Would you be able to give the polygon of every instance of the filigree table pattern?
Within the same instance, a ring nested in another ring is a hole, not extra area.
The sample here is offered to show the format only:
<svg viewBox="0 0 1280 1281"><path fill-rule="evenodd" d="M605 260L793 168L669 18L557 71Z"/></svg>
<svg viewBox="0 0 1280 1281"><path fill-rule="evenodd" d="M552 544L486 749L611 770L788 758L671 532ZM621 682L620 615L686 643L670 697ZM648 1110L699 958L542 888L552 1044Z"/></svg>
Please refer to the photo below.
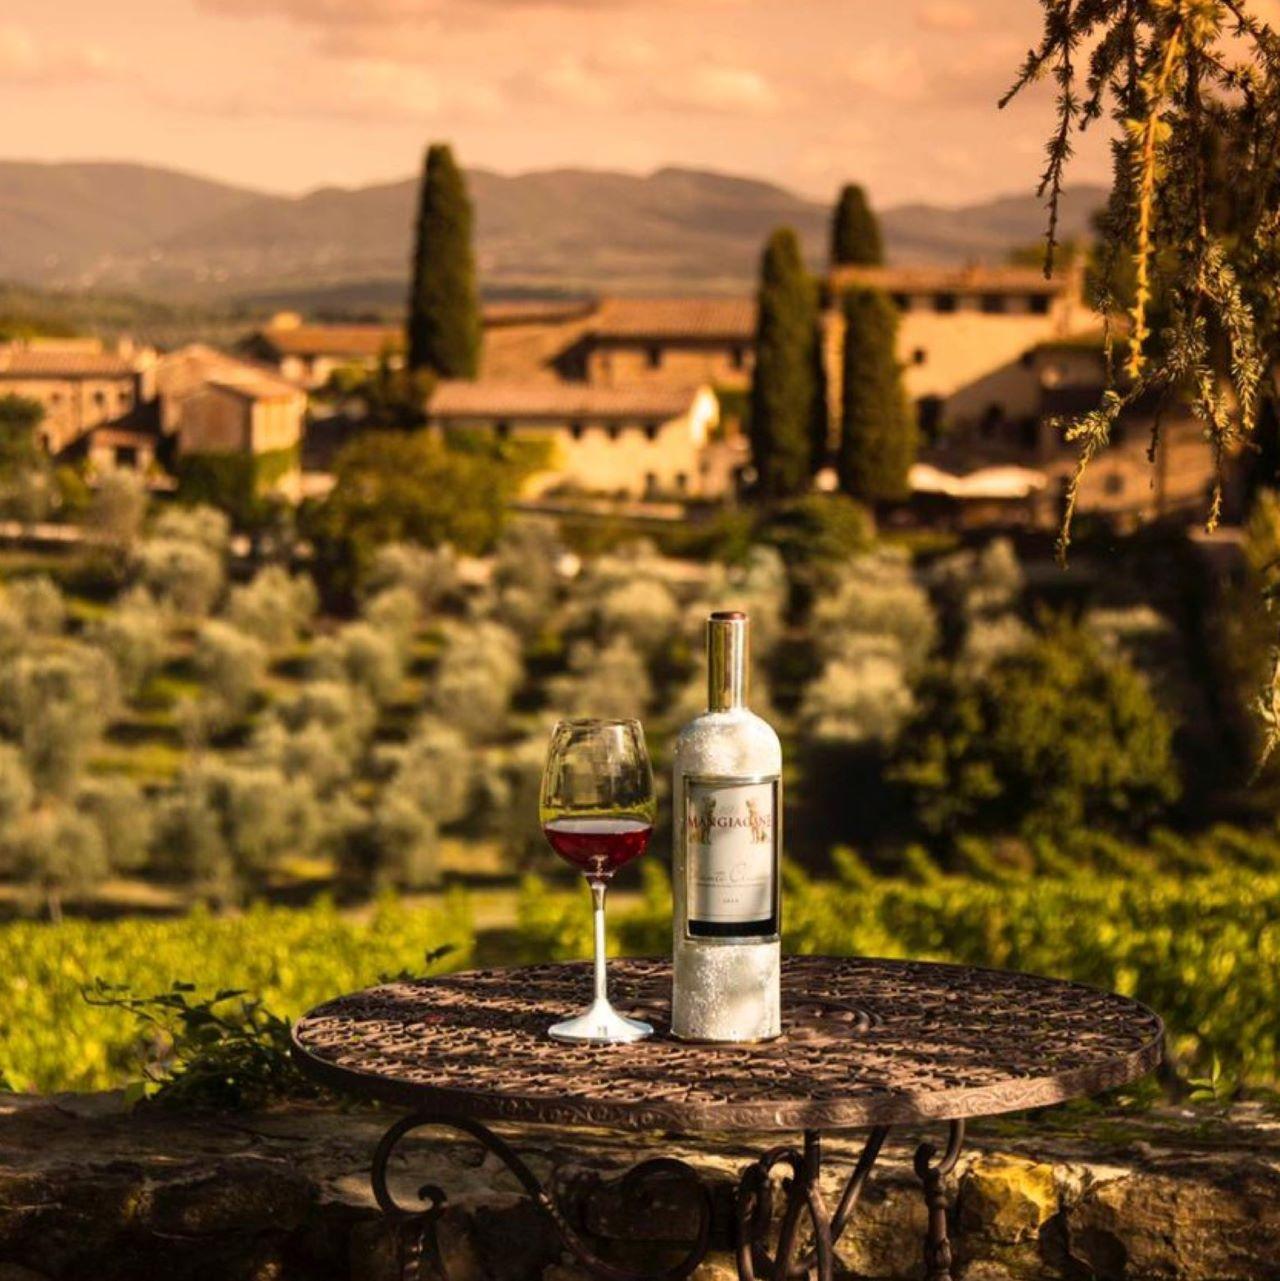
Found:
<svg viewBox="0 0 1280 1281"><path fill-rule="evenodd" d="M874 1124L992 1114L1062 1101L1134 1080L1158 1062L1163 1029L1157 1015L1131 999L1075 984L1020 974L928 963L852 958L792 957L783 964L784 1035L776 1041L745 1046L683 1044L669 1037L670 966L662 961L618 961L611 966L613 1000L620 1009L651 1021L659 1033L648 1042L606 1047L551 1042L545 1028L583 1003L590 983L587 964L564 964L478 971L376 987L323 1004L295 1025L294 1041L310 1070L337 1085L403 1103L441 1108L463 1115L501 1119L697 1130Z"/></svg>

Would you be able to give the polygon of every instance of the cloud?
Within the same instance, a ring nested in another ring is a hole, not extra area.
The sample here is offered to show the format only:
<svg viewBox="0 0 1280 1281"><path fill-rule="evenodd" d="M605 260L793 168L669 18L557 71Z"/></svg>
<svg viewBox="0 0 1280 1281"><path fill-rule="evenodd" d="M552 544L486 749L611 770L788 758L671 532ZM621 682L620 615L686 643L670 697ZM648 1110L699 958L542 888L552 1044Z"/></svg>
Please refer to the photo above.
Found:
<svg viewBox="0 0 1280 1281"><path fill-rule="evenodd" d="M530 97L548 104L601 111L622 109L632 113L652 108L709 113L767 114L779 107L780 93L762 72L749 67L672 56L646 41L629 41L595 49L587 55L560 54L546 66L530 72L522 71L508 78L503 95L514 102Z"/></svg>
<svg viewBox="0 0 1280 1281"><path fill-rule="evenodd" d="M504 11L544 9L605 12L644 7L645 0L197 0L206 11L241 17L277 16L315 27L349 26L353 27L396 26L445 17L456 20L462 11L500 13ZM743 0L701 0L703 7L723 7L747 2ZM659 5L687 7L691 0L655 0Z"/></svg>
<svg viewBox="0 0 1280 1281"><path fill-rule="evenodd" d="M348 121L378 123L421 123L446 111L453 118L484 118L499 114L503 106L500 96L484 85L464 78L449 78L396 61L362 57L334 67L298 67L291 76L270 78L257 77L238 83L220 82L205 86L172 81L148 87L148 97L163 108L217 117Z"/></svg>
<svg viewBox="0 0 1280 1281"><path fill-rule="evenodd" d="M51 50L39 43L26 28L15 25L0 26L0 76L11 83L34 85L48 85L105 78L118 74L118 68L109 54L98 46L87 44L61 47Z"/></svg>
<svg viewBox="0 0 1280 1281"><path fill-rule="evenodd" d="M979 15L973 6L960 0L931 0L923 5L917 17L918 25L926 29L954 33L971 31L977 29L980 23Z"/></svg>
<svg viewBox="0 0 1280 1281"><path fill-rule="evenodd" d="M768 114L779 106L779 94L770 81L758 71L746 67L703 65L695 68L685 76L664 79L660 87L664 98L673 105L718 112L747 112Z"/></svg>

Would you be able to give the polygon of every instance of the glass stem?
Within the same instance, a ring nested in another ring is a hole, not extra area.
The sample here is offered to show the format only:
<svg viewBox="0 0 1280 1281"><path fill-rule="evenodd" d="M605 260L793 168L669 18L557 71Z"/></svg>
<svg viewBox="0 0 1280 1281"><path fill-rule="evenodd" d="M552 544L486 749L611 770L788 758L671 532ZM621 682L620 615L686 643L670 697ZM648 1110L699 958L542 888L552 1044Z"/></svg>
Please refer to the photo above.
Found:
<svg viewBox="0 0 1280 1281"><path fill-rule="evenodd" d="M594 945L594 1001L598 1004L607 1004L606 966L605 900L608 882L603 879L593 879L589 882L593 907Z"/></svg>

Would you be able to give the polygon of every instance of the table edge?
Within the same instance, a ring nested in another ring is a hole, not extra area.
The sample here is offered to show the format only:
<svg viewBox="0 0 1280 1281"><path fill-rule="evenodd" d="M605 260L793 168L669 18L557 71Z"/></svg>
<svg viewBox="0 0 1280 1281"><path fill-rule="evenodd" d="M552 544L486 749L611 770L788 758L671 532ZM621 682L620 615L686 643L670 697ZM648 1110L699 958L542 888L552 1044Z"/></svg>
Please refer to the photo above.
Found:
<svg viewBox="0 0 1280 1281"><path fill-rule="evenodd" d="M304 1014L290 1029L291 1057L304 1076L338 1092L447 1118L606 1128L615 1130L696 1133L825 1130L978 1118L1055 1105L1132 1083L1157 1068L1163 1060L1165 1029L1163 1019L1141 1001L1091 985L1024 972L943 962L868 957L855 959L1028 977L1126 1001L1154 1020L1151 1038L1132 1051L1107 1062L1026 1079L1011 1077L984 1085L941 1090L919 1099L891 1094L860 1100L790 1100L773 1103L643 1104L612 1103L607 1100L554 1103L543 1098L472 1091L402 1081L334 1063L311 1052L298 1038L298 1030L314 1011ZM544 963L589 966L589 962ZM484 970L530 968L512 965Z"/></svg>

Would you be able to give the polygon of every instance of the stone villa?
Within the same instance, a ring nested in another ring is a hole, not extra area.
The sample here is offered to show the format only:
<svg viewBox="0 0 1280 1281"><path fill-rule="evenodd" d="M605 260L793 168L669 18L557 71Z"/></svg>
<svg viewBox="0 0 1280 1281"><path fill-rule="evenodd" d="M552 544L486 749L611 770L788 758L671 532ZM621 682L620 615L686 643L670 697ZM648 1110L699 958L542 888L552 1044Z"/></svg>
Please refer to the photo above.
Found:
<svg viewBox="0 0 1280 1281"><path fill-rule="evenodd" d="M123 343L112 349L93 339L35 341L0 345L0 394L18 394L38 401L46 410L39 436L52 457L88 460L90 475L114 467L130 467L148 473L161 488L165 480L157 465L196 455L256 455L298 448L302 438L306 407L306 393L273 372L196 343L165 355ZM293 465L289 483L296 485L297 465Z"/></svg>
<svg viewBox="0 0 1280 1281"><path fill-rule="evenodd" d="M490 304L484 311L485 336L479 380L439 385L426 412L440 426L549 437L555 442L556 471L535 481L542 492L557 486L614 495L714 498L730 493L749 458L739 419L754 364L756 303L744 296L580 299ZM977 518L985 500L1022 503L1018 518L1051 523L1075 457L1051 423L1095 404L1105 382L1096 317L1083 301L1079 272L1046 279L1036 271L1012 268L855 267L832 270L823 281L822 329L834 432L838 431L843 334L840 300L851 288L872 287L887 293L900 312L899 357L922 430L922 469L912 478L923 501L948 502L956 519ZM46 407L43 435L50 452L85 455L92 467L141 466L202 453L261 455L296 448L303 438L308 394L326 386L335 370L402 361L402 331L386 324L318 324L281 312L246 342L242 359L197 344L164 356L124 344L112 350L90 340L0 345L0 389L36 396ZM1118 427L1115 445L1090 472L1081 506L1118 515L1160 513L1201 502L1211 463L1194 423L1172 417L1153 481L1146 454L1151 414L1135 411ZM284 488L297 492L293 471Z"/></svg>
<svg viewBox="0 0 1280 1281"><path fill-rule="evenodd" d="M714 440L719 418L719 401L709 387L692 390L637 386L616 388L577 383L552 384L445 381L438 386L428 405L428 421L443 428L482 430L501 438L512 436L549 440L553 447L552 470L531 478L527 493L544 493L556 486L631 497L717 498L731 491L735 469L745 462L740 440Z"/></svg>
<svg viewBox="0 0 1280 1281"><path fill-rule="evenodd" d="M14 394L38 401L44 407L44 418L39 429L42 444L55 457L94 429L112 427L123 430L135 424L141 408L154 398L155 351L124 342L110 349L95 339L35 339L0 345L0 395Z"/></svg>

